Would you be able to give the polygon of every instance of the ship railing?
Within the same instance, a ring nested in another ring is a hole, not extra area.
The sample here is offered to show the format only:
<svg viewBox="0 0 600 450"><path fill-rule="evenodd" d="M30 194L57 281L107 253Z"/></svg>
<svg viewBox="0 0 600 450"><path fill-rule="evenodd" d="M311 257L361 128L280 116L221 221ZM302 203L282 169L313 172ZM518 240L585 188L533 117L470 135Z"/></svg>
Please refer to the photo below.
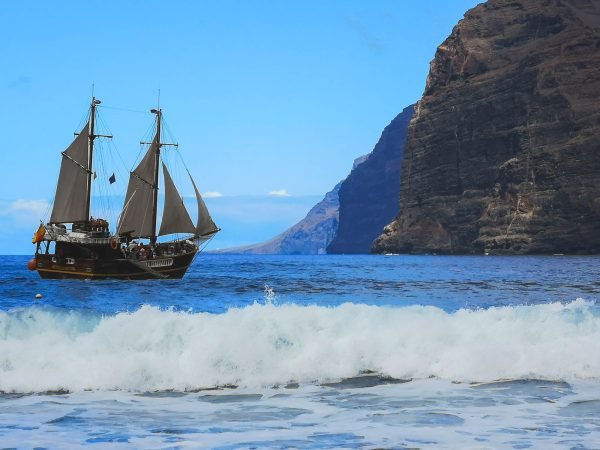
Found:
<svg viewBox="0 0 600 450"><path fill-rule="evenodd" d="M113 236L107 237L97 238L86 236L74 236L67 234L62 234L45 232L44 240L61 242L65 242L83 244L107 245L116 240L117 244L123 242L121 238L117 236Z"/></svg>

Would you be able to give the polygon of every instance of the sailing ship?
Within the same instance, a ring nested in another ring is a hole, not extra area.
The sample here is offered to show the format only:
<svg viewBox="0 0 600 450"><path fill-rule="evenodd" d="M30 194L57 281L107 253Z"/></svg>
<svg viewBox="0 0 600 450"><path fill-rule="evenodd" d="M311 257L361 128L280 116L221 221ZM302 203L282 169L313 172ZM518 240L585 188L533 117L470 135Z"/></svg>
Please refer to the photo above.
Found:
<svg viewBox="0 0 600 450"><path fill-rule="evenodd" d="M140 162L131 172L122 210L114 233L110 232L108 220L100 218L93 218L90 214L92 187L95 176L93 165L95 139L110 136L96 133L96 110L101 101L92 96L88 120L69 147L63 152L57 187L50 219L46 224L42 223L32 239L36 246L35 257L27 264L31 270L37 270L41 278L109 279L169 279L182 278L198 253L202 244L208 241L220 230L212 219L191 174L187 171L196 195L197 211L197 220L194 224L166 166L161 160L161 148L178 145L161 142L162 120L162 110L158 108L150 111L156 116L154 136ZM162 165L164 200L162 219L159 229L157 222L159 184L159 169ZM178 235L173 240L159 243L159 236Z"/></svg>

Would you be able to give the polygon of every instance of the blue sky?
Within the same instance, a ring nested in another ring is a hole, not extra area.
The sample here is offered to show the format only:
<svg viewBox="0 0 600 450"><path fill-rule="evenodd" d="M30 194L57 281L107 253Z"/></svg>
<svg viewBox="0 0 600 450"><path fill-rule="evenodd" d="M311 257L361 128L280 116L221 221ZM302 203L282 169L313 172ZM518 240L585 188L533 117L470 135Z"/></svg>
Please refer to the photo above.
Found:
<svg viewBox="0 0 600 450"><path fill-rule="evenodd" d="M100 113L114 140L105 146L113 153L118 151L119 174L115 189L125 191L125 179L139 152L139 140L144 137L153 118L147 111L156 105L158 89L169 130L180 145L180 152L202 191L217 193L207 200L216 220L224 229L212 247L239 245L268 239L302 218L312 205L348 173L355 158L369 152L390 120L421 95L434 51L468 9L479 2L466 0L415 2L397 0L329 1L93 1L50 1L3 2L0 18L0 52L4 64L0 79L0 126L4 172L0 180L0 253L30 253L32 249L29 239L53 197L61 153L83 120L94 83L96 96L103 101ZM182 194L193 195L189 185Z"/></svg>

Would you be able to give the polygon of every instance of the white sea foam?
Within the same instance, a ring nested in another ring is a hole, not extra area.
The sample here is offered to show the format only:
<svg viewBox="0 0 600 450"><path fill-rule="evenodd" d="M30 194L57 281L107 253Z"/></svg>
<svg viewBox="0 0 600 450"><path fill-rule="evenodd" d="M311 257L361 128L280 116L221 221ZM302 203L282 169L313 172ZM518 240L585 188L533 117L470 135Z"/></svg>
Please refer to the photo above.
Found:
<svg viewBox="0 0 600 450"><path fill-rule="evenodd" d="M600 378L600 318L595 305L579 299L567 304L556 303L531 306L500 307L483 310L460 310L451 314L434 307L417 306L400 308L347 304L336 307L258 304L220 314L176 312L145 306L134 312L99 318L81 313L53 311L37 308L0 313L0 391L35 392L60 389L182 390L230 384L251 387L269 386L293 381L308 383L329 381L355 376L365 369L398 378L437 378L460 381L483 381L531 378L557 380Z"/></svg>

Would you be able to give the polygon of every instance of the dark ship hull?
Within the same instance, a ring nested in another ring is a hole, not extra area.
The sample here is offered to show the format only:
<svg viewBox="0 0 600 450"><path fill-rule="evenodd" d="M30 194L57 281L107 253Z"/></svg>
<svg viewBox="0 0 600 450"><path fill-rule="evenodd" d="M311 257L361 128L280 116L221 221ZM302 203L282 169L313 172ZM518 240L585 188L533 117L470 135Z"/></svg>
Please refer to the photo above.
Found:
<svg viewBox="0 0 600 450"><path fill-rule="evenodd" d="M96 246L68 245L60 245L60 254L47 254L39 253L35 255L36 269L41 277L47 279L116 279L135 280L158 279L181 279L193 261L197 251L197 247L189 248L178 254L164 254L150 258L143 258L137 259L130 255L126 255L120 249L114 250L108 245ZM77 250L74 252L68 250Z"/></svg>

